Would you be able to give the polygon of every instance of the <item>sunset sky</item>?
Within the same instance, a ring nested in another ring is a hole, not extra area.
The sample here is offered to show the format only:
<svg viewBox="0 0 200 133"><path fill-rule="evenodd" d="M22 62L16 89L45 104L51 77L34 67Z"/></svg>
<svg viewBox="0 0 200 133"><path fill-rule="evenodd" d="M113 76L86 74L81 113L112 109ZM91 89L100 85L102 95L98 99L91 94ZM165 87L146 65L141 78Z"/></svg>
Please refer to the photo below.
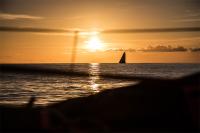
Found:
<svg viewBox="0 0 200 133"><path fill-rule="evenodd" d="M189 27L200 27L200 0L0 0L0 26L13 27L47 28L56 29L79 30L87 32L88 33L80 33L78 39L78 45L76 51L76 58L75 62L82 63L98 62L103 63L117 63L122 55L123 51L127 51L127 63L162 63L166 62L171 63L200 63L200 32L155 33L127 34L98 34L97 31L112 29L133 29L166 28ZM0 63L67 63L71 62L74 37L73 34L53 33L5 32L0 32ZM93 34L89 34L91 30Z"/></svg>

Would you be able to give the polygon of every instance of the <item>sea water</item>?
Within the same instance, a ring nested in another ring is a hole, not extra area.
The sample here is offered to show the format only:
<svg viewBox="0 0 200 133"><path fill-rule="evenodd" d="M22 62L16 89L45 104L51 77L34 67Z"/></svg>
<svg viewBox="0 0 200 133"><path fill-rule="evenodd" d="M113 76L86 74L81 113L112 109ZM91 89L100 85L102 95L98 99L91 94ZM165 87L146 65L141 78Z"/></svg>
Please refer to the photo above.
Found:
<svg viewBox="0 0 200 133"><path fill-rule="evenodd" d="M48 105L48 104L68 99L77 97L81 97L90 95L101 92L102 90L109 89L113 89L119 87L126 86L139 83L138 81L132 80L118 79L106 78L99 75L106 74L116 75L135 76L153 77L162 78L177 78L185 76L200 71L200 64L149 64L151 63L145 64L101 64L93 63L91 64L35 64L31 66L40 68L49 68L57 70L70 70L73 66L73 71L77 72L88 73L89 76L78 76L56 75L43 75L31 73L27 74L18 72L6 73L0 70L0 104L12 104L17 105L26 104L29 99L33 96L36 97L35 105ZM32 64L27 64L23 66L31 65Z"/></svg>

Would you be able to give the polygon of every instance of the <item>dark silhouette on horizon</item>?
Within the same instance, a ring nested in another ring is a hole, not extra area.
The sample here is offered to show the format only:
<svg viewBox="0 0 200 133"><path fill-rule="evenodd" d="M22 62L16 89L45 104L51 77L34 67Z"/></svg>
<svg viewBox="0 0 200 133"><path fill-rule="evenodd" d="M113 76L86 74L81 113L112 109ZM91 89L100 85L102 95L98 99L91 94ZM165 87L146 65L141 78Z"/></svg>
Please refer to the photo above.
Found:
<svg viewBox="0 0 200 133"><path fill-rule="evenodd" d="M119 62L121 64L125 64L126 62L126 53L124 52Z"/></svg>

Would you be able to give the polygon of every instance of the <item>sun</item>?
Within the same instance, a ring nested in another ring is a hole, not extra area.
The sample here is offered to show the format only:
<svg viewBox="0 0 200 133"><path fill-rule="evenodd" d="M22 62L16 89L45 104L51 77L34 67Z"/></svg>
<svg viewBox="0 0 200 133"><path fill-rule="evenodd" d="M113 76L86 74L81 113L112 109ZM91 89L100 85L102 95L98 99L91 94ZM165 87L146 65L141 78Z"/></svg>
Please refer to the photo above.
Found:
<svg viewBox="0 0 200 133"><path fill-rule="evenodd" d="M97 50L102 50L103 49L103 45L100 39L97 35L94 35L90 37L88 43L87 41L87 46L86 47L89 51L94 52L99 51Z"/></svg>

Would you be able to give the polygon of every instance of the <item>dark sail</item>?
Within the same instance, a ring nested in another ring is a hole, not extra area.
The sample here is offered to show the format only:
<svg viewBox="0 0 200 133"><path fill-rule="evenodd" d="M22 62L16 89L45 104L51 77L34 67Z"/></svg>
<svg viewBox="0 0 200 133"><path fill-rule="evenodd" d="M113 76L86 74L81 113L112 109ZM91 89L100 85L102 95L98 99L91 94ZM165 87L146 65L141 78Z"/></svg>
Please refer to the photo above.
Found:
<svg viewBox="0 0 200 133"><path fill-rule="evenodd" d="M126 53L124 52L119 62L120 63L126 63Z"/></svg>

